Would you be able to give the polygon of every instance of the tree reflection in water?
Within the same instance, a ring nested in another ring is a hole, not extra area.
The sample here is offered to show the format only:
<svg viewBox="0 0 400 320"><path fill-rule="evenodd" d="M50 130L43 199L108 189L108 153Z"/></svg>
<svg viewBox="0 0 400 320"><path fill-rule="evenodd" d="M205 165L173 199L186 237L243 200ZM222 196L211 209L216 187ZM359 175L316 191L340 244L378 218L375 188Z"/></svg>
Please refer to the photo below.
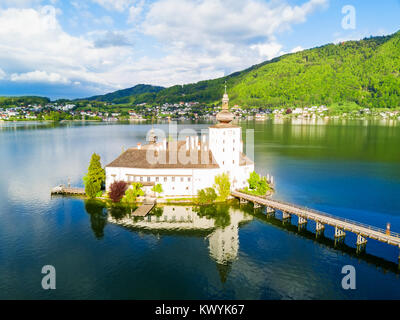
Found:
<svg viewBox="0 0 400 320"><path fill-rule="evenodd" d="M230 225L231 221L229 211L229 205L223 204L215 204L217 205L212 205L198 206L193 208L193 211L197 213L200 217L204 217L208 219L213 219L215 222L215 227L220 228L224 228Z"/></svg>
<svg viewBox="0 0 400 320"><path fill-rule="evenodd" d="M93 200L89 200L85 201L85 209L86 211L90 216L91 227L96 238L101 240L104 236L104 229L107 223L107 211L103 203L99 201Z"/></svg>

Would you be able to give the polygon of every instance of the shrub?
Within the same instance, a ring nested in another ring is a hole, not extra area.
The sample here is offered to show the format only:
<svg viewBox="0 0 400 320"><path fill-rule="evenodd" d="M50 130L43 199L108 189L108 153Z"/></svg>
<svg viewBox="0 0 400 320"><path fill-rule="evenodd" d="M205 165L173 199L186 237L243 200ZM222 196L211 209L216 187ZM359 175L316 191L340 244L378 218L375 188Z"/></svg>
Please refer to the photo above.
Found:
<svg viewBox="0 0 400 320"><path fill-rule="evenodd" d="M214 187L217 189L219 197L219 200L224 201L227 199L230 194L230 184L229 175L226 173L222 173L224 174L218 175L215 178L215 183Z"/></svg>
<svg viewBox="0 0 400 320"><path fill-rule="evenodd" d="M198 198L197 200L199 205L212 204L217 199L217 195L214 189L212 188L207 188L198 191Z"/></svg>
<svg viewBox="0 0 400 320"><path fill-rule="evenodd" d="M250 173L250 176L248 180L249 186L250 189L253 190L257 188L257 185L260 180L260 176L254 171Z"/></svg>
<svg viewBox="0 0 400 320"><path fill-rule="evenodd" d="M254 170L250 175L249 180L248 178L249 188L244 188L245 192L250 193L256 195L262 196L266 195L267 191L271 189L267 181L266 177L260 177Z"/></svg>
<svg viewBox="0 0 400 320"><path fill-rule="evenodd" d="M128 184L124 181L115 181L117 182L113 182L110 186L109 196L112 201L115 202L120 202L122 198L123 198L128 187Z"/></svg>
<svg viewBox="0 0 400 320"><path fill-rule="evenodd" d="M143 185L141 183L137 182L131 184L132 188L128 188L125 193L125 195L122 200L123 202L128 203L135 203L137 198L137 197L145 195L142 189Z"/></svg>
<svg viewBox="0 0 400 320"><path fill-rule="evenodd" d="M157 196L162 193L163 193L163 189L161 184L156 184L152 189L152 191L156 193L157 195Z"/></svg>

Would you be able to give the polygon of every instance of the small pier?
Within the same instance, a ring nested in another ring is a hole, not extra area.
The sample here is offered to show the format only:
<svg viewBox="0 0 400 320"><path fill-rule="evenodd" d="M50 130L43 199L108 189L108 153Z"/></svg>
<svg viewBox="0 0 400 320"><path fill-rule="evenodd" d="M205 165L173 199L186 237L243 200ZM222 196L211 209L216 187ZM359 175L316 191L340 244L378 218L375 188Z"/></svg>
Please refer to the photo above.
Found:
<svg viewBox="0 0 400 320"><path fill-rule="evenodd" d="M86 195L85 190L84 188L77 188L65 187L63 184L52 189L51 192L52 195Z"/></svg>
<svg viewBox="0 0 400 320"><path fill-rule="evenodd" d="M144 217L149 213L150 213L156 204L156 201L154 200L152 201L146 201L138 208L132 213L133 216L138 217Z"/></svg>
<svg viewBox="0 0 400 320"><path fill-rule="evenodd" d="M247 194L239 191L231 192L232 196L239 199L240 203L251 202L253 203L255 207L265 206L267 209L267 215L269 215L276 211L282 211L283 221L290 221L292 215L296 215L298 217L299 227L304 227L310 219L315 222L317 235L324 231L325 225L329 225L335 227L335 240L342 242L346 235L346 232L351 232L357 234L357 240L356 244L359 251L364 251L367 243L367 238L372 239L392 245L396 246L400 248L400 234L387 230L367 225L354 221L339 217L334 216L326 213L277 200L269 199ZM399 263L400 261L400 254L399 256Z"/></svg>

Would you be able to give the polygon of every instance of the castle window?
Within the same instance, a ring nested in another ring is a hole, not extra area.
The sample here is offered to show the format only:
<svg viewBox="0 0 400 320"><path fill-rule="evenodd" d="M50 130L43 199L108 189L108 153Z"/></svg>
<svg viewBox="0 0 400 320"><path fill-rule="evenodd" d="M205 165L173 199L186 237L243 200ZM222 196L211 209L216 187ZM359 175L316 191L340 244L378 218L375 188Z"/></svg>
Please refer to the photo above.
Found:
<svg viewBox="0 0 400 320"><path fill-rule="evenodd" d="M223 162L223 166L225 164L224 160Z"/></svg>
<svg viewBox="0 0 400 320"><path fill-rule="evenodd" d="M151 180L151 178L149 177L147 177L147 182L150 182Z"/></svg>
<svg viewBox="0 0 400 320"><path fill-rule="evenodd" d="M156 182L159 182L159 177L156 177Z"/></svg>
<svg viewBox="0 0 400 320"><path fill-rule="evenodd" d="M192 181L191 180L190 176L189 178L188 176L188 182Z"/></svg>
<svg viewBox="0 0 400 320"><path fill-rule="evenodd" d="M233 164L235 164L235 161L233 159Z"/></svg>
<svg viewBox="0 0 400 320"><path fill-rule="evenodd" d="M186 187L186 190L189 190L189 187Z"/></svg>
<svg viewBox="0 0 400 320"><path fill-rule="evenodd" d="M143 177L140 177L140 182L143 182Z"/></svg>
<svg viewBox="0 0 400 320"><path fill-rule="evenodd" d="M180 180L182 181L180 182L184 182L184 178L182 176Z"/></svg>
<svg viewBox="0 0 400 320"><path fill-rule="evenodd" d="M172 177L172 182L175 182L175 177Z"/></svg>
<svg viewBox="0 0 400 320"><path fill-rule="evenodd" d="M223 152L225 152L225 149L223 149Z"/></svg>
<svg viewBox="0 0 400 320"><path fill-rule="evenodd" d="M164 182L167 182L167 177L164 177Z"/></svg>

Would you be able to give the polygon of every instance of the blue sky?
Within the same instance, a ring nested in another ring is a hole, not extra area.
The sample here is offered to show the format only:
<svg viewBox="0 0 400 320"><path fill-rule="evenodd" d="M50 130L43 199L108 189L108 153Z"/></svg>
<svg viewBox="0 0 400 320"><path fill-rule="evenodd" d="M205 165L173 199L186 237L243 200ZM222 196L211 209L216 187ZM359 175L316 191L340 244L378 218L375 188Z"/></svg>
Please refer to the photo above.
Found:
<svg viewBox="0 0 400 320"><path fill-rule="evenodd" d="M0 0L0 95L40 95L52 98L73 98L105 93L142 83L165 86L197 82L201 80L220 77L283 54L322 45L328 43L394 33L400 29L400 0L375 1L371 0L285 0L85 0ZM350 7L351 11L341 12L345 6ZM346 24L341 23L347 17Z"/></svg>

